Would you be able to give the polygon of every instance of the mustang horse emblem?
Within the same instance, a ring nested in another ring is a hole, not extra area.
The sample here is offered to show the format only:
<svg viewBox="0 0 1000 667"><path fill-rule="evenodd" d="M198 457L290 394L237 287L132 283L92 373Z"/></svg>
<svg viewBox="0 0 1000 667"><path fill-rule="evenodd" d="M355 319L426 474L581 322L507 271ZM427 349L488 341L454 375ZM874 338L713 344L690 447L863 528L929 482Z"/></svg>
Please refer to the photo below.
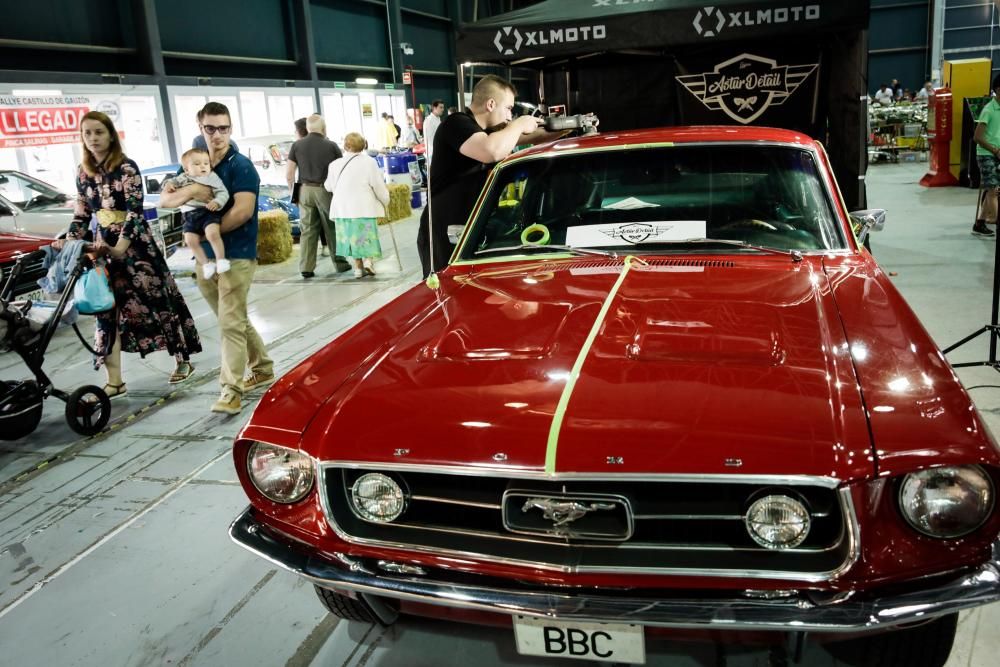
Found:
<svg viewBox="0 0 1000 667"><path fill-rule="evenodd" d="M553 521L554 527L558 528L574 521L593 511L610 510L615 508L614 503L596 502L585 503L580 501L570 500L561 501L551 498L529 498L522 507L522 512L527 512L532 509L542 509L544 518Z"/></svg>

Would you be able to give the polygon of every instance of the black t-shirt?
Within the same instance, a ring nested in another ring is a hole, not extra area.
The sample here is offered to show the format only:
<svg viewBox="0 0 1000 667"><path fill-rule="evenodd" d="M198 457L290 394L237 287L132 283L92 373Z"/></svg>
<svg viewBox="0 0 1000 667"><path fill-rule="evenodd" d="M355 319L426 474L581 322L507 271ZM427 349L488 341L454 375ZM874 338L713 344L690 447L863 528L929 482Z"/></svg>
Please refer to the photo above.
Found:
<svg viewBox="0 0 1000 667"><path fill-rule="evenodd" d="M316 183L322 183L327 179L329 165L335 160L342 157L342 152L337 144L318 133L310 133L305 137L298 140L293 144L288 154L288 159L296 162L298 169L298 180Z"/></svg>
<svg viewBox="0 0 1000 667"><path fill-rule="evenodd" d="M431 166L430 181L432 204L436 228L439 221L447 220L446 224L464 224L476 201L494 163L485 164L460 153L460 147L473 135L484 130L478 124L472 114L467 111L450 114L441 123L434 136L433 159Z"/></svg>

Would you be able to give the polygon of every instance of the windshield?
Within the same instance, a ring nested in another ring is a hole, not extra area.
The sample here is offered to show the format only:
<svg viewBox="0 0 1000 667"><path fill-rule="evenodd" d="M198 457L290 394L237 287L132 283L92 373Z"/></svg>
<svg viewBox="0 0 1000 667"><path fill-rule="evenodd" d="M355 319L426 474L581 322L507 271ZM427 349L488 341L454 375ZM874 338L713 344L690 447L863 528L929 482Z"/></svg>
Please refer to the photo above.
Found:
<svg viewBox="0 0 1000 667"><path fill-rule="evenodd" d="M832 206L811 152L798 148L761 145L710 144L591 152L531 159L504 167L498 172L462 249L460 259L523 253L526 245L604 249L618 253L672 250L716 252L721 248L733 249L733 245L713 244L705 240L725 240L783 250L815 250L845 247L844 235L836 224Z"/></svg>
<svg viewBox="0 0 1000 667"><path fill-rule="evenodd" d="M55 206L64 206L69 200L68 196L43 182L16 172L0 172L0 195L22 210L35 210Z"/></svg>

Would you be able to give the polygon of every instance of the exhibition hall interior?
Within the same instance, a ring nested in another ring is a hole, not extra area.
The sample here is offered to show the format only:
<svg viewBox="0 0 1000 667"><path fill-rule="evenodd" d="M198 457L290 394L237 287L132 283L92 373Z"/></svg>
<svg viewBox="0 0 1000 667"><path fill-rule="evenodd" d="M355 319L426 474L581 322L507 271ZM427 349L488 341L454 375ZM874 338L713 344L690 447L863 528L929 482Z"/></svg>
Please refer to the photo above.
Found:
<svg viewBox="0 0 1000 667"><path fill-rule="evenodd" d="M995 667L1000 642L1000 328L1000 2L989 0L716 0L44 0L5 5L0 44L0 665L152 667L428 667L588 665L879 667Z"/></svg>

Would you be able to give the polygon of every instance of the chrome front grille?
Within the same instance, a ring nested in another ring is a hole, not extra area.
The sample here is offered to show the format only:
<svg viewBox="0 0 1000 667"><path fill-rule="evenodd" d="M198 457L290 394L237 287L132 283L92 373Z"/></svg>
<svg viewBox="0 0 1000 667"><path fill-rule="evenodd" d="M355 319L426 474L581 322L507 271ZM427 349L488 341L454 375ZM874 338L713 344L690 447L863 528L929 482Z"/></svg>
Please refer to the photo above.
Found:
<svg viewBox="0 0 1000 667"><path fill-rule="evenodd" d="M482 475L480 471L436 469L432 472L417 468L343 467L323 465L323 504L331 524L342 538L357 543L399 547L417 551L520 563L562 571L680 573L793 579L816 581L831 579L856 559L857 536L850 496L828 481L807 478L759 479L730 476L649 479L553 479L534 476L516 478ZM527 496L596 499L621 498L628 509L631 526L627 534L605 527L590 535L546 534L535 514L527 524L511 525L509 519L517 514L517 506L508 502L505 522L504 500L513 494L520 500ZM806 541L795 549L776 551L761 547L751 539L742 520L747 507L759 496L784 492L800 498L810 511L812 527ZM409 495L406 512L393 523L372 523L359 518L351 507L350 488L361 474L378 471L393 476Z"/></svg>
<svg viewBox="0 0 1000 667"><path fill-rule="evenodd" d="M39 259L31 262L27 262L23 265L17 282L13 289L12 296L17 297L40 289L37 281L46 275L46 271L43 267L43 260ZM2 278L0 278L0 288L4 285L11 274L15 266L15 262L11 262L2 264Z"/></svg>

